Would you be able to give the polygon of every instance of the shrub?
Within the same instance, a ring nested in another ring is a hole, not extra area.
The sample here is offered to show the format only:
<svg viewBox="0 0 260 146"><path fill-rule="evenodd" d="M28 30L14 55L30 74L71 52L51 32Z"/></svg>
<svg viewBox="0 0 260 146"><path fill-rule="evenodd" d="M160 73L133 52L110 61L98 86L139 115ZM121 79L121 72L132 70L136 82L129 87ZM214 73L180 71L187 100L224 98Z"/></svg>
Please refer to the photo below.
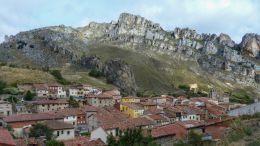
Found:
<svg viewBox="0 0 260 146"><path fill-rule="evenodd" d="M7 86L5 82L1 81L0 82L0 94L3 94L4 87L5 89L6 87Z"/></svg>
<svg viewBox="0 0 260 146"><path fill-rule="evenodd" d="M50 72L55 78L58 83L65 85L70 84L70 82L69 82L63 78L59 70L51 70Z"/></svg>
<svg viewBox="0 0 260 146"><path fill-rule="evenodd" d="M178 88L183 90L188 91L190 89L189 85L179 85Z"/></svg>
<svg viewBox="0 0 260 146"><path fill-rule="evenodd" d="M24 97L26 101L31 101L36 95L37 94L33 93L29 90L28 92L27 90L25 97Z"/></svg>
<svg viewBox="0 0 260 146"><path fill-rule="evenodd" d="M46 146L65 146L63 142L62 141L50 140L48 142L47 140Z"/></svg>
<svg viewBox="0 0 260 146"><path fill-rule="evenodd" d="M89 72L89 76L91 76L97 78L104 76L103 75L102 71L96 70L97 69L93 69Z"/></svg>
<svg viewBox="0 0 260 146"><path fill-rule="evenodd" d="M33 125L31 129L30 130L29 137L33 137L37 138L43 136L45 136L47 140L50 140L53 136L53 131L50 129L45 125L41 123L36 123L38 124Z"/></svg>

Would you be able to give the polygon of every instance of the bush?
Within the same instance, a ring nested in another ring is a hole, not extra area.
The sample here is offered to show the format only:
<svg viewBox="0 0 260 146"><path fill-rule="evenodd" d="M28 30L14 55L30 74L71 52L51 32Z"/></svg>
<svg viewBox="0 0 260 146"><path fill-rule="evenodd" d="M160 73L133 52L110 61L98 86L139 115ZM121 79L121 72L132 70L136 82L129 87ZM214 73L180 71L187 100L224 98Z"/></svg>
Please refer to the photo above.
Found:
<svg viewBox="0 0 260 146"><path fill-rule="evenodd" d="M5 89L6 87L7 86L5 82L1 81L0 82L0 94L3 94L4 87Z"/></svg>
<svg viewBox="0 0 260 146"><path fill-rule="evenodd" d="M89 76L91 76L97 78L104 76L102 75L104 74L100 71L95 69L93 69L89 72Z"/></svg>
<svg viewBox="0 0 260 146"><path fill-rule="evenodd" d="M33 125L31 129L30 130L29 137L33 137L38 138L42 136L45 136L47 140L50 140L53 136L53 131L50 129L45 125L41 123L36 123L38 124Z"/></svg>
<svg viewBox="0 0 260 146"><path fill-rule="evenodd" d="M51 74L53 75L58 83L65 85L70 84L70 82L69 82L63 78L59 70L51 70L50 73Z"/></svg>
<svg viewBox="0 0 260 146"><path fill-rule="evenodd" d="M46 146L65 146L63 142L54 140L49 140L48 142L47 140Z"/></svg>
<svg viewBox="0 0 260 146"><path fill-rule="evenodd" d="M28 92L27 90L25 97L23 98L27 101L31 101L36 95L37 94L33 93L29 90Z"/></svg>
<svg viewBox="0 0 260 146"><path fill-rule="evenodd" d="M254 103L254 99L251 97L247 95L236 94L232 94L232 97L230 98L230 102L234 102L244 104L249 104Z"/></svg>
<svg viewBox="0 0 260 146"><path fill-rule="evenodd" d="M179 85L178 88L186 91L190 90L190 89L189 85Z"/></svg>

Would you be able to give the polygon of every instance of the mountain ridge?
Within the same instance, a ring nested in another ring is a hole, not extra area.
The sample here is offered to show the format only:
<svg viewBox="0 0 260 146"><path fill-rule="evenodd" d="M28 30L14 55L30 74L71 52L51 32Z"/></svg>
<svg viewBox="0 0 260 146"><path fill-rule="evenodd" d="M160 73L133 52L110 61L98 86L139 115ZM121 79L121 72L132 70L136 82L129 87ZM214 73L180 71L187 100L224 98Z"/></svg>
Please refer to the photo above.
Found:
<svg viewBox="0 0 260 146"><path fill-rule="evenodd" d="M14 36L6 37L5 41L0 46L0 61L7 62L7 61L14 62L18 60L18 63L27 64L20 60L29 60L29 65L33 64L43 66L54 67L61 66L66 62L77 64L83 61L84 56L95 55L102 55L102 51L110 46L114 46L137 54L140 53L145 59L151 67L148 72L152 72L158 75L154 79L162 75L159 74L165 74L171 78L168 74L172 74L179 69L174 69L173 63L179 63L175 60L182 60L179 62L193 62L197 67L193 68L194 75L199 72L204 72L208 73L208 78L229 81L239 85L252 87L259 93L259 80L260 62L259 58L260 42L260 36L252 33L245 34L241 42L237 44L227 35L222 33L218 36L215 34L199 34L194 30L187 28L176 28L172 31L166 31L158 24L139 16L126 13L122 13L117 22L101 23L91 22L88 26L77 28L67 27L63 25L59 26L46 27L29 31L19 33ZM125 82L131 84L117 84L117 86L126 85L127 89L132 85L136 88L140 88L139 82L135 86L136 79L133 83L133 78L137 78L141 79L137 74L136 68L142 69L140 67L143 62L134 63L130 60L124 62L131 67L127 71L123 69L128 76L120 78L124 73L120 73L117 77L113 77L112 81L118 78L123 79L119 82ZM106 45L94 54L90 52L95 52L94 47L102 44ZM172 62L161 59L165 54ZM120 57L120 55L115 56L110 52L109 56ZM102 69L107 67L106 60ZM115 70L120 69L110 65ZM187 65L189 71L192 66ZM162 76L157 80L164 80ZM139 57L133 59L141 60ZM143 68L147 68L144 63ZM110 58L112 61L114 58ZM120 83L116 81L114 83Z"/></svg>

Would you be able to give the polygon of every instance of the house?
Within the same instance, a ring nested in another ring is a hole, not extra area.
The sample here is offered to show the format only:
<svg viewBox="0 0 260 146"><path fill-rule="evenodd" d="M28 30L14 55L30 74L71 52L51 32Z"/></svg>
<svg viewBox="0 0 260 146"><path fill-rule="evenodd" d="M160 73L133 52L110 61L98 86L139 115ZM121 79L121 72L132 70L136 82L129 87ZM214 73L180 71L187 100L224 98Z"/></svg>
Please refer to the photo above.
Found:
<svg viewBox="0 0 260 146"><path fill-rule="evenodd" d="M115 102L116 101L112 98L114 97L108 96L102 94L100 95L89 95L85 96L85 102L88 102L86 103L92 106L99 107L111 106L114 106Z"/></svg>
<svg viewBox="0 0 260 146"><path fill-rule="evenodd" d="M12 104L6 101L0 101L0 114L2 114L6 116L8 116L12 115Z"/></svg>
<svg viewBox="0 0 260 146"><path fill-rule="evenodd" d="M118 89L115 89L111 90L103 92L104 95L113 97L114 100L118 102L120 102L120 101L122 97L120 91Z"/></svg>
<svg viewBox="0 0 260 146"><path fill-rule="evenodd" d="M166 103L167 99L166 96L161 96L159 97L153 97L152 99L154 103L158 104L162 104Z"/></svg>
<svg viewBox="0 0 260 146"><path fill-rule="evenodd" d="M171 146L176 142L177 136L180 137L181 137L186 134L186 131L180 126L176 124L172 124L164 126L161 127L153 128L149 134L152 136L156 143L160 145L161 146Z"/></svg>
<svg viewBox="0 0 260 146"><path fill-rule="evenodd" d="M73 125L68 123L66 123L62 121L52 120L48 120L50 121L46 121L43 123L47 125L47 127L49 127L52 131L53 129L53 134L56 140L64 140L73 139L75 136L75 130Z"/></svg>
<svg viewBox="0 0 260 146"><path fill-rule="evenodd" d="M120 106L120 111L128 115L133 118L136 118L143 115L144 113L144 107L139 104L134 103L130 103L124 102L126 103L121 103Z"/></svg>
<svg viewBox="0 0 260 146"><path fill-rule="evenodd" d="M83 136L79 137L75 137L74 139L66 140L61 141L63 142L65 146L105 146L105 143L100 139L91 139L87 137Z"/></svg>
<svg viewBox="0 0 260 146"><path fill-rule="evenodd" d="M102 90L99 89L89 85L83 84L75 86L69 88L69 96L71 97L82 98L87 95L97 95L102 94Z"/></svg>
<svg viewBox="0 0 260 146"><path fill-rule="evenodd" d="M37 97L48 97L49 95L48 85L46 84L33 84L33 88L35 93L36 93Z"/></svg>
<svg viewBox="0 0 260 146"><path fill-rule="evenodd" d="M39 113L44 112L52 111L57 110L64 109L69 107L69 104L67 100L65 99L40 99L42 100L38 100L29 102L29 103L32 107L32 111L35 112Z"/></svg>
<svg viewBox="0 0 260 146"><path fill-rule="evenodd" d="M47 87L48 85L48 90L49 96L53 97L57 97L62 98L66 97L66 91L63 90L63 87L57 84L48 84Z"/></svg>
<svg viewBox="0 0 260 146"><path fill-rule="evenodd" d="M167 118L160 114L155 114L151 115L146 115L147 118L153 121L155 126L160 126L169 124L170 122Z"/></svg>
<svg viewBox="0 0 260 146"><path fill-rule="evenodd" d="M90 137L91 140L94 140L101 139L103 143L107 144L107 138L109 135L102 127L98 127L98 128L92 131Z"/></svg>
<svg viewBox="0 0 260 146"><path fill-rule="evenodd" d="M196 84L189 84L190 90L190 91L194 91L192 92L197 93L198 89L198 84L194 83Z"/></svg>
<svg viewBox="0 0 260 146"><path fill-rule="evenodd" d="M39 113L35 114L26 114L14 115L8 116L3 118L4 125L8 124L9 125L14 129L14 136L18 137L22 137L24 133L24 128L28 128L29 127L33 124L37 123L38 122L42 122L48 120L58 120L63 121L63 117L61 117L57 115L53 115L46 113Z"/></svg>
<svg viewBox="0 0 260 146"><path fill-rule="evenodd" d="M121 102L126 103L140 103L140 99L141 100L139 97L129 96L127 97L123 97L121 100Z"/></svg>
<svg viewBox="0 0 260 146"><path fill-rule="evenodd" d="M13 138L7 129L1 128L0 129L0 146L16 146L16 144L13 139Z"/></svg>
<svg viewBox="0 0 260 146"><path fill-rule="evenodd" d="M146 110L151 110L149 109L153 110L151 109L157 109L157 104L151 101L148 101L144 102L140 102L140 103L144 108Z"/></svg>

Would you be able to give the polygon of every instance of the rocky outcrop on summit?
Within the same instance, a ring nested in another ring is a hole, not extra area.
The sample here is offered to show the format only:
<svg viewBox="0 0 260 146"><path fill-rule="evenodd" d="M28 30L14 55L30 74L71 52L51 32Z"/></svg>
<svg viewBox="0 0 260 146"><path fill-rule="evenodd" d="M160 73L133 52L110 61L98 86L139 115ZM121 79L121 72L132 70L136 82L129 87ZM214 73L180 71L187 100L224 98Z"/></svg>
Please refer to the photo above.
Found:
<svg viewBox="0 0 260 146"><path fill-rule="evenodd" d="M218 38L218 40L219 44L230 47L231 48L233 48L235 46L235 42L230 38L231 37L226 34L221 33Z"/></svg>
<svg viewBox="0 0 260 146"><path fill-rule="evenodd" d="M21 32L14 36L6 37L5 42L1 44L0 49L0 61L14 62L21 58L40 67L45 66L51 67L55 67L59 66L65 62L73 62L77 61L79 57L79 53L84 49L84 44L86 44L85 39L82 39L81 33L75 29L70 27L66 27L62 25L63 26L56 26L37 29L31 31ZM8 58L3 56L9 56ZM25 63L24 61L20 63Z"/></svg>
<svg viewBox="0 0 260 146"><path fill-rule="evenodd" d="M104 75L106 76L107 82L111 83L115 85L121 89L123 93L126 93L131 95L135 95L137 86L136 88L135 78L132 70L129 65L126 64L126 63L119 59L114 59L107 62L104 68Z"/></svg>
<svg viewBox="0 0 260 146"><path fill-rule="evenodd" d="M260 35L258 35L253 33L249 33L245 35L244 35L242 39L242 43L241 41L240 46L241 51L249 55L249 56L259 58L260 56Z"/></svg>

